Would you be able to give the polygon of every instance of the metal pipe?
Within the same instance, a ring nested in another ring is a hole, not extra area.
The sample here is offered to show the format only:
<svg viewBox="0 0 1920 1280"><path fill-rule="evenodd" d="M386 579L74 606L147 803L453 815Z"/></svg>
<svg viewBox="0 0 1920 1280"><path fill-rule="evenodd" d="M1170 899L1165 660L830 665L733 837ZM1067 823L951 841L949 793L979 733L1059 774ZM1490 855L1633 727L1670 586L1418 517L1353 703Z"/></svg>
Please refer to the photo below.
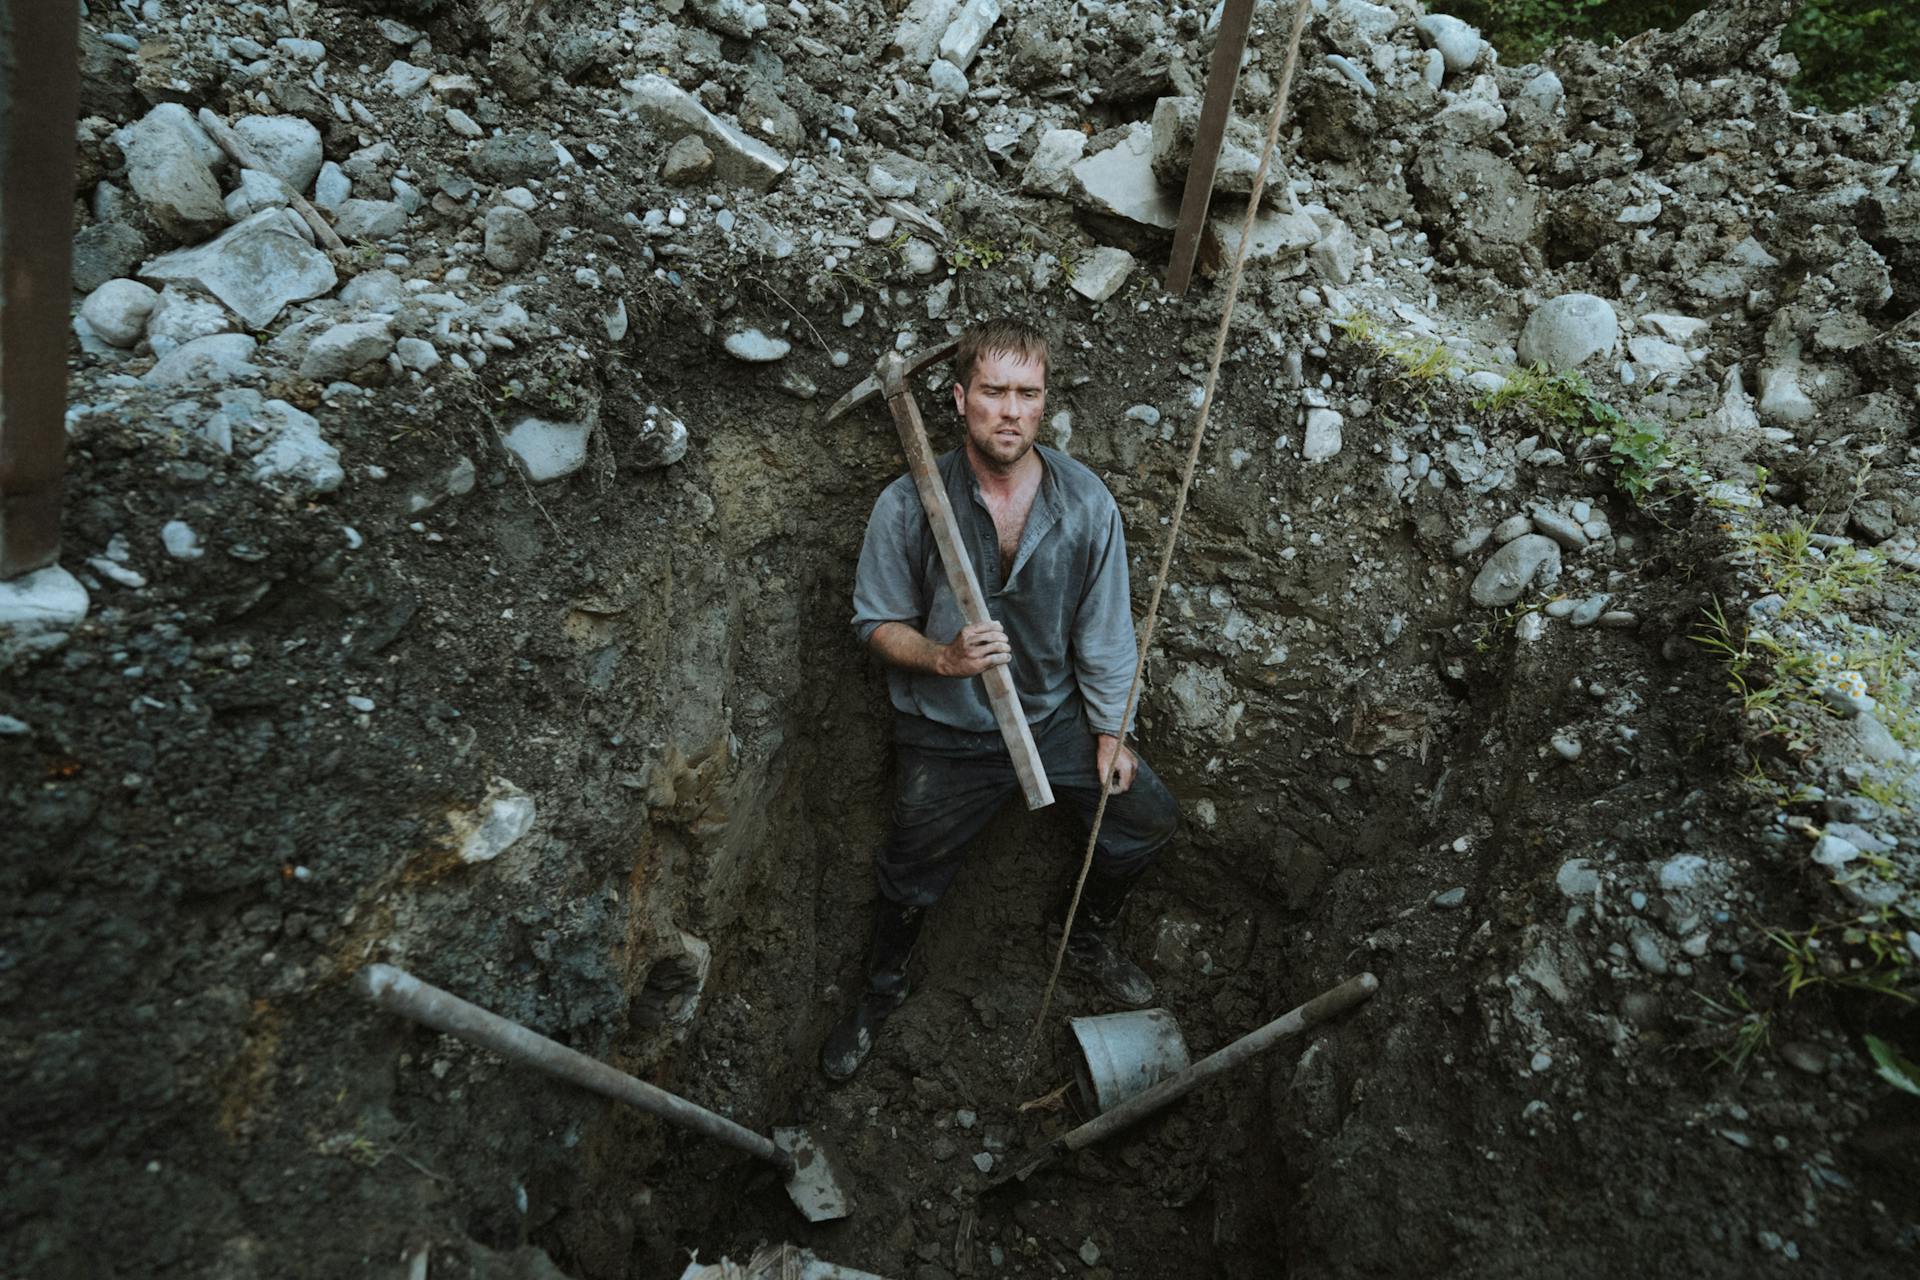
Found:
<svg viewBox="0 0 1920 1280"><path fill-rule="evenodd" d="M15 577L56 562L65 467L66 348L71 289L72 222L78 102L78 6L69 0L0 0L0 580Z"/></svg>
<svg viewBox="0 0 1920 1280"><path fill-rule="evenodd" d="M776 1166L791 1179L795 1172L793 1159L767 1138L673 1094L631 1076L425 982L394 966L374 963L361 971L355 980L361 992L381 1008L488 1049L505 1058L640 1109L744 1151Z"/></svg>

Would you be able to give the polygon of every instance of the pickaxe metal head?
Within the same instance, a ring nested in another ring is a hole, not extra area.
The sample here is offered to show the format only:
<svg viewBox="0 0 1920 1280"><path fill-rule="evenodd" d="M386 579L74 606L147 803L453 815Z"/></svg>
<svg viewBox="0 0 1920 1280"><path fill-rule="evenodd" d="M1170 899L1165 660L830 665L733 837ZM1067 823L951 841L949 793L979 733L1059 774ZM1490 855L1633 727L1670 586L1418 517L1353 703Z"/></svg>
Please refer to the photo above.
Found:
<svg viewBox="0 0 1920 1280"><path fill-rule="evenodd" d="M844 395L831 407L825 417L825 421L830 423L869 400L887 393L887 365L900 360L905 367L897 376L903 380L951 357L957 348L959 339L951 339L937 346L925 349L909 359L904 359L894 352L886 352L876 363L874 372Z"/></svg>

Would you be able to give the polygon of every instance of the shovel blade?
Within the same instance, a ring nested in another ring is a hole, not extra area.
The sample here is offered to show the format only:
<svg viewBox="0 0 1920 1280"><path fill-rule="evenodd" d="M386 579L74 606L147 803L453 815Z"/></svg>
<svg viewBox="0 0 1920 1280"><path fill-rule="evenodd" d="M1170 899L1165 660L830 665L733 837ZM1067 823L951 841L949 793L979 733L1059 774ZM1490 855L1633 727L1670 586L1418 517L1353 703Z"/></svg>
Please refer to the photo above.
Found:
<svg viewBox="0 0 1920 1280"><path fill-rule="evenodd" d="M793 1158L794 1171L785 1186L792 1202L809 1221L818 1222L842 1219L850 1215L850 1206L834 1175L824 1151L817 1147L807 1132L799 1127L775 1128L772 1137L776 1146Z"/></svg>

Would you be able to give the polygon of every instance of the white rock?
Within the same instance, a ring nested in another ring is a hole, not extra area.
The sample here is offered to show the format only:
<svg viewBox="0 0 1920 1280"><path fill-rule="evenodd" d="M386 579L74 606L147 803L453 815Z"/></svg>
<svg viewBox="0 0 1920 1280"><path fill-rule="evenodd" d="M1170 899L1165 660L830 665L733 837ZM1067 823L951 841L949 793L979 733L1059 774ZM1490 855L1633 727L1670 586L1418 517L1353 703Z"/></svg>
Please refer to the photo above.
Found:
<svg viewBox="0 0 1920 1280"><path fill-rule="evenodd" d="M1328 12L1336 29L1342 27L1354 32L1364 38L1364 45L1356 48L1348 48L1346 52L1364 54L1369 52L1371 43L1391 32L1398 21L1398 15L1390 8L1360 0L1335 0Z"/></svg>
<svg viewBox="0 0 1920 1280"><path fill-rule="evenodd" d="M1536 309L1527 320L1518 344L1519 361L1527 367L1539 363L1556 372L1572 369L1597 356L1611 355L1619 345L1619 325L1612 308L1605 300L1588 293L1569 293L1553 298Z"/></svg>
<svg viewBox="0 0 1920 1280"><path fill-rule="evenodd" d="M160 532L163 545L169 557L181 560L199 559L204 553L196 533L189 525L179 520L172 520L163 525Z"/></svg>
<svg viewBox="0 0 1920 1280"><path fill-rule="evenodd" d="M1551 69L1545 69L1525 82L1516 96L1517 100L1528 104L1544 115L1550 116L1558 111L1564 100L1564 87L1559 77Z"/></svg>
<svg viewBox="0 0 1920 1280"><path fill-rule="evenodd" d="M1310 462L1327 460L1339 454L1343 446L1343 416L1337 412L1326 408L1312 408L1307 413L1302 451L1303 458Z"/></svg>
<svg viewBox="0 0 1920 1280"><path fill-rule="evenodd" d="M1357 263L1357 248L1344 222L1337 223L1308 249L1308 256L1323 279L1339 285L1349 284Z"/></svg>
<svg viewBox="0 0 1920 1280"><path fill-rule="evenodd" d="M285 182L292 190L304 192L310 188L318 174L324 158L321 134L313 124L299 117L249 115L234 122L234 131L247 144L266 171Z"/></svg>
<svg viewBox="0 0 1920 1280"><path fill-rule="evenodd" d="M535 822L537 809L533 798L507 780L496 778L487 795L474 809L450 811L447 817L462 862L472 864L489 862L497 858L525 836Z"/></svg>
<svg viewBox="0 0 1920 1280"><path fill-rule="evenodd" d="M1628 354L1650 375L1670 374L1677 375L1691 371L1693 364L1685 350L1676 344L1654 337L1642 335L1628 340Z"/></svg>
<svg viewBox="0 0 1920 1280"><path fill-rule="evenodd" d="M1543 586L1558 579L1561 569L1561 553L1559 545L1540 534L1526 534L1500 547L1489 559L1476 577L1470 592L1473 602L1480 607L1502 607L1514 603L1537 579Z"/></svg>
<svg viewBox="0 0 1920 1280"><path fill-rule="evenodd" d="M1133 255L1121 249L1108 246L1099 246L1077 262L1069 284L1077 292L1094 302L1103 302L1112 296L1122 286L1136 263Z"/></svg>
<svg viewBox="0 0 1920 1280"><path fill-rule="evenodd" d="M338 281L331 262L306 240L304 223L288 209L268 209L252 215L206 244L165 254L142 267L139 273L145 280L188 282L208 292L232 309L252 329L266 329L290 303L325 295Z"/></svg>
<svg viewBox="0 0 1920 1280"><path fill-rule="evenodd" d="M752 363L770 363L784 358L792 348L789 341L776 337L770 337L757 328L751 328L730 334L724 341L726 351L738 359Z"/></svg>
<svg viewBox="0 0 1920 1280"><path fill-rule="evenodd" d="M937 47L939 58L946 61L963 73L969 68L1001 14L1000 0L968 0L946 28Z"/></svg>
<svg viewBox="0 0 1920 1280"><path fill-rule="evenodd" d="M936 54L939 44L959 4L959 0L911 0L903 14L888 51L912 67L926 66Z"/></svg>
<svg viewBox="0 0 1920 1280"><path fill-rule="evenodd" d="M290 37L282 37L275 41L275 47L297 61L306 64L317 64L326 58L326 48L324 44L314 40Z"/></svg>
<svg viewBox="0 0 1920 1280"><path fill-rule="evenodd" d="M620 83L627 90L626 107L647 122L664 140L692 133L700 137L714 153L714 175L728 184L765 192L787 171L788 161L773 149L706 110L699 102L665 77L651 74Z"/></svg>
<svg viewBox="0 0 1920 1280"><path fill-rule="evenodd" d="M1445 60L1447 71L1455 73L1466 70L1476 62L1485 46L1485 42L1476 28L1457 18L1443 14L1428 14L1417 20L1414 26L1423 45L1439 50Z"/></svg>
<svg viewBox="0 0 1920 1280"><path fill-rule="evenodd" d="M1022 176L1021 189L1032 194L1063 196L1067 194L1071 167L1082 159L1088 137L1077 129L1049 129L1042 134Z"/></svg>
<svg viewBox="0 0 1920 1280"><path fill-rule="evenodd" d="M85 587L66 570L56 564L9 579L0 580L0 628L22 631L65 628L78 624L86 617L91 602Z"/></svg>
<svg viewBox="0 0 1920 1280"><path fill-rule="evenodd" d="M747 39L768 27L768 13L765 5L744 0L693 0L692 6L706 25L716 31L742 39Z"/></svg>
<svg viewBox="0 0 1920 1280"><path fill-rule="evenodd" d="M1437 49L1428 49L1421 60L1421 75L1424 82L1432 89L1439 90L1444 82L1446 67L1444 55Z"/></svg>
<svg viewBox="0 0 1920 1280"><path fill-rule="evenodd" d="M1715 409L1708 419L1708 430L1724 434L1739 434L1759 431L1761 427L1752 398L1746 393L1742 384L1742 366L1736 362L1727 371L1722 380L1720 397Z"/></svg>
<svg viewBox="0 0 1920 1280"><path fill-rule="evenodd" d="M1823 834L1813 847L1811 857L1816 864L1836 870L1861 857L1861 851L1846 839L1830 834Z"/></svg>
<svg viewBox="0 0 1920 1280"><path fill-rule="evenodd" d="M445 109L443 118L450 130L461 136L469 138L481 138L485 131L468 113L457 107L449 107Z"/></svg>
<svg viewBox="0 0 1920 1280"><path fill-rule="evenodd" d="M1306 212L1280 212L1262 209L1254 218L1245 259L1248 266L1298 257L1323 238L1323 232ZM1242 211L1210 220L1209 227L1219 247L1222 274L1233 261L1238 248L1244 215Z"/></svg>
<svg viewBox="0 0 1920 1280"><path fill-rule="evenodd" d="M218 383L256 375L261 371L250 362L258 344L246 334L224 333L194 339L181 345L160 359L140 380L148 385L160 387L177 386L201 382Z"/></svg>
<svg viewBox="0 0 1920 1280"><path fill-rule="evenodd" d="M907 270L916 275L930 275L940 267L940 261L937 249L928 241L915 237L909 239L901 249L903 264Z"/></svg>
<svg viewBox="0 0 1920 1280"><path fill-rule="evenodd" d="M1783 365L1767 369L1761 373L1758 412L1762 421L1776 426L1791 427L1813 419L1815 406L1800 385L1795 366Z"/></svg>
<svg viewBox="0 0 1920 1280"><path fill-rule="evenodd" d="M234 327L232 313L215 301L170 283L161 292L159 300L146 325L146 338L155 356L163 357L193 339L232 331Z"/></svg>
<svg viewBox="0 0 1920 1280"><path fill-rule="evenodd" d="M224 206L230 220L236 224L263 210L288 206L290 199L288 189L280 179L262 170L244 169L240 171L238 186L225 197Z"/></svg>
<svg viewBox="0 0 1920 1280"><path fill-rule="evenodd" d="M116 347L131 347L139 340L151 315L158 303L160 295L150 287L130 279L117 279L106 282L89 294L79 311L102 340Z"/></svg>
<svg viewBox="0 0 1920 1280"><path fill-rule="evenodd" d="M1712 327L1709 320L1664 313L1649 313L1640 317L1640 323L1674 342L1685 346Z"/></svg>
<svg viewBox="0 0 1920 1280"><path fill-rule="evenodd" d="M555 422L528 416L502 435L502 442L520 461L529 479L536 484L563 478L581 469L587 461L589 440L593 427L593 422Z"/></svg>
<svg viewBox="0 0 1920 1280"><path fill-rule="evenodd" d="M381 83L389 92L403 99L410 98L425 88L432 73L430 69L413 65L403 60L393 60L381 77Z"/></svg>
<svg viewBox="0 0 1920 1280"><path fill-rule="evenodd" d="M885 199L910 199L918 192L918 179L911 176L904 177L896 175L879 162L869 164L866 174L866 185L872 195Z"/></svg>

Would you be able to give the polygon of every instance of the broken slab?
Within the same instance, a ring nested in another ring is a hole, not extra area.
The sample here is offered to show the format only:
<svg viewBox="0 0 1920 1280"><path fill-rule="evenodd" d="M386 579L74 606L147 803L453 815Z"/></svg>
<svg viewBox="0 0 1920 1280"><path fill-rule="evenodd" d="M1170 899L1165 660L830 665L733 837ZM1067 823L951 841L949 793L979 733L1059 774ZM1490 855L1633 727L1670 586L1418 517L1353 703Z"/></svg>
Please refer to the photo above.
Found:
<svg viewBox="0 0 1920 1280"><path fill-rule="evenodd" d="M1170 232L1178 222L1179 202L1177 195L1163 188L1153 170L1153 127L1145 121L1133 123L1126 137L1114 146L1073 164L1070 170L1075 201L1094 212L1156 233Z"/></svg>
<svg viewBox="0 0 1920 1280"><path fill-rule="evenodd" d="M1192 160L1201 109L1200 100L1190 97L1167 97L1157 101L1151 121L1153 171L1162 184L1182 189ZM1245 196L1250 194L1265 140L1254 125L1236 116L1229 118L1215 170L1213 192ZM1284 168L1277 161L1270 164L1263 200L1272 203L1276 193L1284 193L1288 182Z"/></svg>
<svg viewBox="0 0 1920 1280"><path fill-rule="evenodd" d="M162 103L137 122L113 135L125 156L128 183L155 223L176 240L196 241L222 227L227 221L223 198L213 170L226 159L188 111L177 103Z"/></svg>
<svg viewBox="0 0 1920 1280"><path fill-rule="evenodd" d="M629 92L625 104L669 143L691 134L700 137L714 153L714 173L722 182L759 191L769 190L787 171L788 161L771 148L712 113L666 77L650 74L620 83Z"/></svg>
<svg viewBox="0 0 1920 1280"><path fill-rule="evenodd" d="M959 5L959 0L912 0L903 14L888 49L889 56L897 57L915 67L923 67L929 64L937 54L939 45Z"/></svg>
<svg viewBox="0 0 1920 1280"><path fill-rule="evenodd" d="M1250 233L1245 261L1249 265L1265 264L1300 256L1324 237L1322 232L1311 216L1304 212L1273 212L1264 210L1255 217ZM1229 268L1238 249L1245 211L1237 211L1228 215L1209 219L1208 233L1218 248L1218 263L1221 270ZM1209 260L1209 255L1202 254L1203 261Z"/></svg>
<svg viewBox="0 0 1920 1280"><path fill-rule="evenodd" d="M61 629L78 624L86 617L91 602L87 589L70 573L56 564L17 577L0 581L0 630L22 630Z"/></svg>
<svg viewBox="0 0 1920 1280"><path fill-rule="evenodd" d="M1075 129L1051 129L1042 134L1021 179L1021 190L1033 194L1055 196L1067 195L1072 168L1083 156L1087 139L1086 135Z"/></svg>
<svg viewBox="0 0 1920 1280"><path fill-rule="evenodd" d="M255 213L207 243L165 254L144 265L138 274L147 281L188 283L213 295L256 330L268 327L287 305L324 295L335 287L337 277L330 260L307 241L305 224L286 208L272 208Z"/></svg>

